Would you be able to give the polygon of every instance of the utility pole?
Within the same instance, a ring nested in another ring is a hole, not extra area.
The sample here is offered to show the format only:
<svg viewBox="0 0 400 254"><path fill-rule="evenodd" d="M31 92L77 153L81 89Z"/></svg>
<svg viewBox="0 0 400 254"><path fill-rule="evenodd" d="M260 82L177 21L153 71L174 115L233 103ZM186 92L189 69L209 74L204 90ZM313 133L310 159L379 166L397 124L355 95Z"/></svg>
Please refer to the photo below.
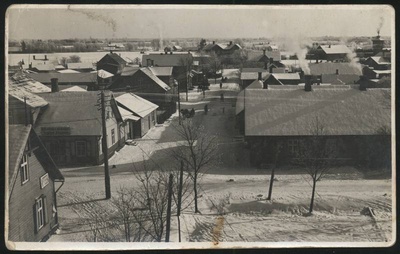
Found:
<svg viewBox="0 0 400 254"><path fill-rule="evenodd" d="M25 126L28 126L28 117L27 106L26 97L24 97L24 109L25 113L24 111L25 115Z"/></svg>
<svg viewBox="0 0 400 254"><path fill-rule="evenodd" d="M111 197L110 181L110 177L108 161L108 154L107 137L106 120L106 116L105 111L106 113L105 102L105 98L104 91L101 91L101 105L102 125L102 149L104 160L105 179L105 183L106 199L110 199Z"/></svg>
<svg viewBox="0 0 400 254"><path fill-rule="evenodd" d="M171 211L172 195L173 174L170 174L169 178L168 189L168 196L167 213L166 230L166 235L165 242L169 242L170 236L171 215Z"/></svg>
<svg viewBox="0 0 400 254"><path fill-rule="evenodd" d="M181 122L181 110L180 97L179 82L178 83L178 111L179 125L183 124Z"/></svg>
<svg viewBox="0 0 400 254"><path fill-rule="evenodd" d="M179 180L178 195L177 208L177 212L178 226L179 242L181 242L181 237L180 220L181 206L182 198L183 180L183 173L184 163L182 160L181 163L180 173Z"/></svg>

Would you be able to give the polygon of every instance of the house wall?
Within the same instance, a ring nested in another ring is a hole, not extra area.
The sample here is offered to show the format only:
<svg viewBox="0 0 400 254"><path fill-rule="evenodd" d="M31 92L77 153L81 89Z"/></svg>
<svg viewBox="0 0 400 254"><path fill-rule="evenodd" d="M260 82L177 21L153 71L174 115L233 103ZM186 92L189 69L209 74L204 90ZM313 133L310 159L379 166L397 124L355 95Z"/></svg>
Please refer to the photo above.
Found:
<svg viewBox="0 0 400 254"><path fill-rule="evenodd" d="M95 136L40 136L47 150L53 159L57 166L65 166L69 165L73 166L82 165L94 165L98 163L98 141L99 137ZM78 155L76 150L78 142L85 142L86 148L86 155Z"/></svg>
<svg viewBox="0 0 400 254"><path fill-rule="evenodd" d="M391 162L390 135L350 136L348 136L330 136L324 137L334 141L337 149L337 153L335 156L336 163L342 165L358 165L362 164L366 167L389 167ZM263 164L270 164L275 163L276 153L275 146L279 141L283 146L283 150L280 159L282 164L290 164L292 159L297 158L291 152L289 145L290 141L294 140L303 141L311 137L301 136L271 136L267 137L253 136L246 136L245 139L249 146L250 150L250 160L253 166L259 166Z"/></svg>
<svg viewBox="0 0 400 254"><path fill-rule="evenodd" d="M17 99L12 96L9 96L9 124L25 124L27 120L29 124L32 120L32 114L28 112L32 112L32 108L31 107L27 105L27 110L28 114L25 114L25 107L24 102L21 101Z"/></svg>
<svg viewBox="0 0 400 254"><path fill-rule="evenodd" d="M370 58L369 58L363 63L365 64L370 67L371 67L375 70L386 70L390 69L390 65L380 65L375 62L375 61Z"/></svg>
<svg viewBox="0 0 400 254"><path fill-rule="evenodd" d="M120 73L124 67L124 65L123 64L119 64L113 59L108 55L105 55L97 64L97 70L98 70L102 69L115 75L116 74Z"/></svg>
<svg viewBox="0 0 400 254"><path fill-rule="evenodd" d="M57 221L57 215L53 213L53 203L55 206L55 190L53 180L49 176L49 183L42 190L40 186L40 178L47 173L42 166L34 152L28 157L29 173L29 181L24 184L22 184L20 171L18 174L9 201L9 240L14 241L31 241L36 242L46 238L48 234L58 226ZM42 195L46 195L46 206L45 215L47 218L45 225L38 231L36 229L36 223L35 200Z"/></svg>
<svg viewBox="0 0 400 254"><path fill-rule="evenodd" d="M121 77L120 82L122 83L117 87L122 87L127 89L127 91L132 92L141 97L161 107L164 106L165 102L169 101L171 96L168 96L169 93L167 92L141 71L137 71L134 75L125 77ZM119 89L121 88L116 88Z"/></svg>

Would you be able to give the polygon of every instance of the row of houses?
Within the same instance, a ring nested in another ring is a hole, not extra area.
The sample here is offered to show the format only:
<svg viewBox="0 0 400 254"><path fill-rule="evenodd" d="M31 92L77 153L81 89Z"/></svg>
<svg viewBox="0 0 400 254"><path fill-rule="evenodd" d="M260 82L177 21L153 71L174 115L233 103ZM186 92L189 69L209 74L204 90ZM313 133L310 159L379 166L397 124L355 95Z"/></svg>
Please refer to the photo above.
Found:
<svg viewBox="0 0 400 254"><path fill-rule="evenodd" d="M97 165L103 163L105 156L110 157L130 140L143 137L147 132L157 124L157 110L159 106L131 92L119 92L103 91L106 99L105 107L108 154L104 155L102 149L102 139L103 131L101 115L99 108L100 91L87 91L79 87L60 90L57 78L52 78L51 88L20 72L9 78L8 87L9 144L8 151L8 203L9 219L8 224L9 234L8 239L12 241L44 241L58 229L58 218L56 193L64 182L64 178L58 167L92 165Z"/></svg>
<svg viewBox="0 0 400 254"><path fill-rule="evenodd" d="M318 77L307 75L305 84L298 86L265 85L262 80L258 80L251 86L242 90L238 96L236 104L236 113L237 127L244 136L250 150L250 160L255 166L266 165L272 165L276 163L278 151L280 163L290 162L298 157L301 144L317 136L321 142L328 142L337 150L336 159L342 162L373 167L390 166L391 160L391 138L390 134L391 124L391 111L390 88L369 88L362 85L318 85ZM258 82L258 88L255 87Z"/></svg>

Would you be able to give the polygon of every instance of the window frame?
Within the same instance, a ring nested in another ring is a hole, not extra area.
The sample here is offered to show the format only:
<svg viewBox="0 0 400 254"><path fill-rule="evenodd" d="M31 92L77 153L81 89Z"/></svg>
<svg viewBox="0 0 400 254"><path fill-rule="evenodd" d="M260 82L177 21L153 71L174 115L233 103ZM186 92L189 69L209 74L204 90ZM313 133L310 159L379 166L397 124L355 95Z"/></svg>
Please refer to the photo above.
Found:
<svg viewBox="0 0 400 254"><path fill-rule="evenodd" d="M22 157L21 164L20 163L21 177L21 181L22 185L28 182L29 180L29 171L28 154L26 153L24 153Z"/></svg>
<svg viewBox="0 0 400 254"><path fill-rule="evenodd" d="M80 141L75 141L75 153L76 157L86 157L87 155L87 142L82 140L78 140ZM80 149L78 149L78 148L80 144L83 144L84 152L85 153L80 153Z"/></svg>
<svg viewBox="0 0 400 254"><path fill-rule="evenodd" d="M111 141L112 145L115 144L115 129L113 129L115 128L111 129Z"/></svg>
<svg viewBox="0 0 400 254"><path fill-rule="evenodd" d="M40 196L40 197L36 199L35 203L36 221L36 230L38 231L43 228L46 224L46 205L45 196Z"/></svg>
<svg viewBox="0 0 400 254"><path fill-rule="evenodd" d="M300 141L297 139L289 139L287 145L289 153L293 156L298 156L300 148Z"/></svg>

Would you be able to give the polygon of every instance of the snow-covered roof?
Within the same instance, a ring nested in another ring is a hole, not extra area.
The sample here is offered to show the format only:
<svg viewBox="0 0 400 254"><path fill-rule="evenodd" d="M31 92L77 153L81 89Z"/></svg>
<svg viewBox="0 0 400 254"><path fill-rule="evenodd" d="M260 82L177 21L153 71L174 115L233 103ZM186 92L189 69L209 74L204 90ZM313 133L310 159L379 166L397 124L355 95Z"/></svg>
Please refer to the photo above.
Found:
<svg viewBox="0 0 400 254"><path fill-rule="evenodd" d="M158 105L154 104L153 103L138 96L132 93L126 93L124 94L119 96L115 98L118 104L119 104L127 109L133 113L141 117L145 117L146 116L158 108Z"/></svg>

